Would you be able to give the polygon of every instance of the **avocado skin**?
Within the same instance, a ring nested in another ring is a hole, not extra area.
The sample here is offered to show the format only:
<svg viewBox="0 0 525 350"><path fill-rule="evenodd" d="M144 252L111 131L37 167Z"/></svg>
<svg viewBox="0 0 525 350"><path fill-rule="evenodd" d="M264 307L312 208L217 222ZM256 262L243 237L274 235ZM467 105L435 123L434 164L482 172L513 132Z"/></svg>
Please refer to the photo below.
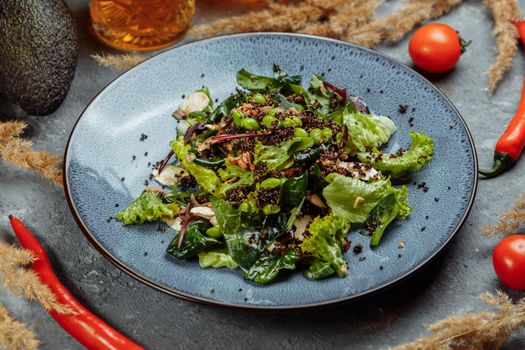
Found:
<svg viewBox="0 0 525 350"><path fill-rule="evenodd" d="M56 110L65 99L75 73L78 55L78 43L75 23L69 9L62 0L0 0L0 90L27 113L34 115L47 115Z"/></svg>

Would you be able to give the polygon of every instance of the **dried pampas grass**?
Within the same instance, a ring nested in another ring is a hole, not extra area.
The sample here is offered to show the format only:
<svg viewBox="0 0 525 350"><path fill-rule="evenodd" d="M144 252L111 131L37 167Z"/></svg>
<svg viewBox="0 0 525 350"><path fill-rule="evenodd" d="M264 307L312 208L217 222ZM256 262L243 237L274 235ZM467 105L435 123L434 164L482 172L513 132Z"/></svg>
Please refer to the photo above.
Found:
<svg viewBox="0 0 525 350"><path fill-rule="evenodd" d="M488 311L469 315L453 316L437 322L427 328L431 335L417 339L413 342L394 347L392 350L455 349L497 349L501 347L513 333L525 326L525 298L515 303L503 292L497 291L496 295L486 293L480 296L485 303L498 309L494 312Z"/></svg>
<svg viewBox="0 0 525 350"><path fill-rule="evenodd" d="M491 237L502 235L507 236L515 234L519 232L520 227L525 227L525 194L523 195L517 196L517 200L511 209L503 213L502 217L498 223L485 226L482 232L483 235Z"/></svg>
<svg viewBox="0 0 525 350"><path fill-rule="evenodd" d="M463 0L405 0L405 5L388 16L378 18L343 37L344 40L368 47L377 45L383 42L394 43L400 40L411 30L417 25L430 18L437 18L448 12L458 5Z"/></svg>
<svg viewBox="0 0 525 350"><path fill-rule="evenodd" d="M518 49L518 32L513 22L519 19L523 16L517 0L484 0L484 4L487 6L491 13L494 21L494 27L493 34L496 40L497 52L496 60L490 68L488 73L489 79L488 92L491 96L496 89L497 85L505 73L510 67Z"/></svg>
<svg viewBox="0 0 525 350"><path fill-rule="evenodd" d="M67 306L63 305L57 301L56 297L46 284L43 283L33 270L23 268L32 263L35 259L34 255L30 251L12 246L4 242L0 242L0 282L15 295L22 296L29 300L35 300L41 304L46 310L53 310L62 314L74 312Z"/></svg>
<svg viewBox="0 0 525 350"><path fill-rule="evenodd" d="M62 169L60 167L62 159L60 156L41 151L34 151L32 141L24 140L19 137L27 127L26 123L19 121L9 121L7 122L0 122L0 158L7 162L11 163L20 168L36 172L40 174L45 178L61 186L63 185Z"/></svg>
<svg viewBox="0 0 525 350"><path fill-rule="evenodd" d="M4 348L14 350L37 350L40 342L36 339L36 335L24 324L12 318L8 313L7 309L0 304L0 345Z"/></svg>
<svg viewBox="0 0 525 350"><path fill-rule="evenodd" d="M90 56L99 64L104 67L106 67L121 71L127 70L131 68L150 57L146 55L134 54L113 54L103 55L95 54Z"/></svg>

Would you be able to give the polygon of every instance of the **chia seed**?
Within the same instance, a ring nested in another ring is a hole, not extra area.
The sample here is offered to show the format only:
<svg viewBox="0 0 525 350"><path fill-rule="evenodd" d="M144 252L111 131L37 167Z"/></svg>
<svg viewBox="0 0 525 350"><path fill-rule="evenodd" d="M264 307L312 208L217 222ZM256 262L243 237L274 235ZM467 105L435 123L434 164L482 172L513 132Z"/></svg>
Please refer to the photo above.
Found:
<svg viewBox="0 0 525 350"><path fill-rule="evenodd" d="M143 142L149 137L145 134L143 132L140 136L140 137L139 141L142 142Z"/></svg>
<svg viewBox="0 0 525 350"><path fill-rule="evenodd" d="M407 111L407 106L405 105L399 104L398 112L402 114L405 114Z"/></svg>
<svg viewBox="0 0 525 350"><path fill-rule="evenodd" d="M356 244L353 249L353 252L356 254L360 254L362 252L363 246L360 244Z"/></svg>

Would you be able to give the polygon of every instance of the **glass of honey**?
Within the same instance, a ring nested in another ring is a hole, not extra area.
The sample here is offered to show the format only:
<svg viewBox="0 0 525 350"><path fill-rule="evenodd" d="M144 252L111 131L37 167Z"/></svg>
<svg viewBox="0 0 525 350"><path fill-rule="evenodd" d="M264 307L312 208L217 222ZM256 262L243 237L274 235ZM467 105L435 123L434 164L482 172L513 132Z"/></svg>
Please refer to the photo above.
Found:
<svg viewBox="0 0 525 350"><path fill-rule="evenodd" d="M90 12L93 29L97 37L106 44L117 49L129 51L143 51L154 50L168 46L176 42L189 26L195 11L195 0L90 0Z"/></svg>

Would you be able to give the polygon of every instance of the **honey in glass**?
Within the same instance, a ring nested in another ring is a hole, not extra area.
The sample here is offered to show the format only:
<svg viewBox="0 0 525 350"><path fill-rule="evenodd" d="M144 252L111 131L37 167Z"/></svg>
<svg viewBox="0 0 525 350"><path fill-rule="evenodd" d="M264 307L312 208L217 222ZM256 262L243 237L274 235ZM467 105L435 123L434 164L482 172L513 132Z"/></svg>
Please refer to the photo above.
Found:
<svg viewBox="0 0 525 350"><path fill-rule="evenodd" d="M168 46L176 42L190 25L195 9L195 0L90 0L90 13L94 32L101 41L113 48L130 51L142 51L153 50Z"/></svg>

